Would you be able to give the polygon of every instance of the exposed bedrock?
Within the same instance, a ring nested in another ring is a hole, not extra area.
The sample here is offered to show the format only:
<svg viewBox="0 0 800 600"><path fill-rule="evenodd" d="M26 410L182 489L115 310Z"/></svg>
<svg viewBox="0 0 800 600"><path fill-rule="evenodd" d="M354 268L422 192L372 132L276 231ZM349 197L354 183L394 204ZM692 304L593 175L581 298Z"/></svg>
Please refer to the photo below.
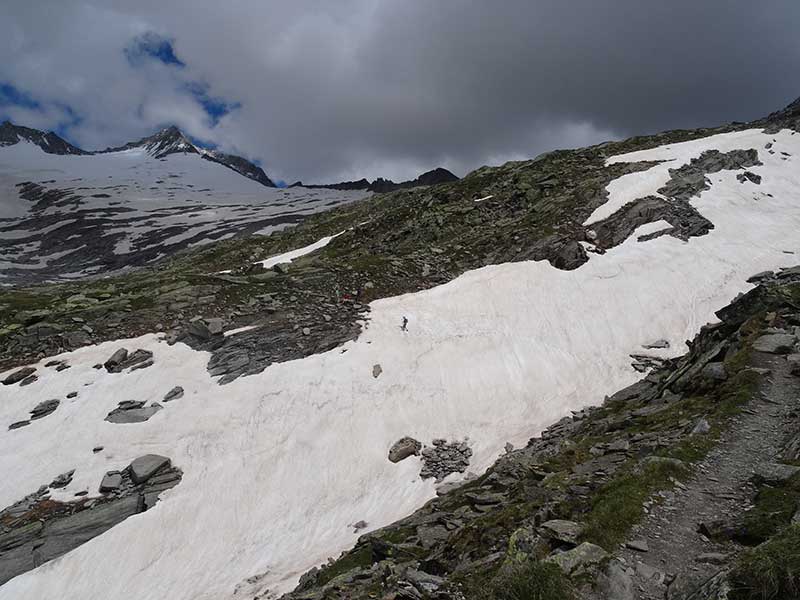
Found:
<svg viewBox="0 0 800 600"><path fill-rule="evenodd" d="M101 497L88 498L88 490L77 491L75 501L63 502L50 499L49 489L64 488L71 480L75 470L57 476L49 486L44 485L38 490L0 512L0 585L23 573L61 556L106 531L131 516L145 511L154 506L160 493L178 484L182 476L180 469L172 466L169 458L155 455L146 455L136 459L123 471L109 471L98 485Z"/></svg>

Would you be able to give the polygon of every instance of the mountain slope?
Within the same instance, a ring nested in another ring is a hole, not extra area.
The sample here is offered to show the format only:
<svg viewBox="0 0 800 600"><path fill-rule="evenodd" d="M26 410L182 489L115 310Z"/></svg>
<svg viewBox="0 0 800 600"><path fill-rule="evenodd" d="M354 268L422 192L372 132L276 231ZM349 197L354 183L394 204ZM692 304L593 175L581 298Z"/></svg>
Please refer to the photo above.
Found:
<svg viewBox="0 0 800 600"><path fill-rule="evenodd" d="M153 268L109 279L3 291L0 300L4 395L0 417L14 429L0 432L0 504L11 506L24 498L20 524L36 530L4 533L20 548L47 547L64 516L85 513L84 494L105 504L116 496L98 489L108 471L131 473L129 464L146 453L168 457L183 474L179 483L145 505L149 507L45 566L21 573L0 587L0 598L219 598L263 598L292 590L303 572L435 499L437 490L491 467L508 442L518 447L573 411L581 411L639 380L655 364L684 355L689 340L760 271L796 264L800 225L797 118L793 109L768 121L644 137L478 170L458 182L386 194L315 215L293 230L264 238L230 240L188 252ZM370 579L396 560L437 585L463 563L489 578L505 555L509 523L537 522L536 481L547 473L525 470L509 490L534 494L532 501L505 504L504 478L491 480L500 491L466 489L450 513L449 499L430 503L424 526L375 535L333 568L306 576L296 598L342 597L349 586L359 594L432 594L392 589ZM589 503L601 476L587 470L576 494ZM414 443L395 444L408 435L426 446L417 457ZM687 404L677 410L713 410L713 404ZM35 495L40 486L53 482L47 501ZM22 551L23 570L37 566L32 556ZM136 359L109 358L124 346ZM497 521L494 507L509 511ZM73 469L68 484L57 478ZM717 360L719 348L702 360ZM32 372L11 369L29 363Z"/></svg>
<svg viewBox="0 0 800 600"><path fill-rule="evenodd" d="M175 127L125 146L94 153L83 152L48 134L7 124L1 128L9 142L0 148L0 283L11 284L94 275L146 264L189 247L231 237L271 231L300 221L315 212L365 196L361 193L276 189L263 170L241 157L197 148Z"/></svg>

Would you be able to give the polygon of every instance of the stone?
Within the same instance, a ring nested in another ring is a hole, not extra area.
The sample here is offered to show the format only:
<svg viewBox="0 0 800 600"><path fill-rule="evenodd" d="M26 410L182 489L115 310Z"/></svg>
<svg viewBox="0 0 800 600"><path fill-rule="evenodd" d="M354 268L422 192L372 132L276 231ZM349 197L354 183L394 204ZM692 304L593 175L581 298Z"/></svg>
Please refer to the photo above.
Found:
<svg viewBox="0 0 800 600"><path fill-rule="evenodd" d="M634 592L633 581L622 564L618 561L612 560L600 574L597 579L597 588L600 593L603 600L636 600L636 596Z"/></svg>
<svg viewBox="0 0 800 600"><path fill-rule="evenodd" d="M578 575L582 573L588 572L595 568L608 558L608 553L600 547L588 542L584 542L575 548L548 556L544 561L553 563L558 566L568 575Z"/></svg>
<svg viewBox="0 0 800 600"><path fill-rule="evenodd" d="M302 334L305 336L307 336L311 334L311 329L307 327L304 327L302 330Z"/></svg>
<svg viewBox="0 0 800 600"><path fill-rule="evenodd" d="M24 387L33 383L38 380L38 376L34 374L32 374L22 380L19 384L20 387Z"/></svg>
<svg viewBox="0 0 800 600"><path fill-rule="evenodd" d="M754 275L747 279L747 283L759 283L763 281L771 278L774 276L774 272L770 270L760 272Z"/></svg>
<svg viewBox="0 0 800 600"><path fill-rule="evenodd" d="M798 339L792 334L778 334L769 334L761 336L754 342L753 347L756 351L775 354L791 354Z"/></svg>
<svg viewBox="0 0 800 600"><path fill-rule="evenodd" d="M728 377L726 369L722 362L708 363L700 372L701 377L712 381L725 381Z"/></svg>
<svg viewBox="0 0 800 600"><path fill-rule="evenodd" d="M418 455L423 445L418 441L410 437L403 437L392 445L387 456L392 463L397 463L413 455Z"/></svg>
<svg viewBox="0 0 800 600"><path fill-rule="evenodd" d="M374 378L378 378L381 374L382 372L382 368L380 364L374 364L372 370L372 374Z"/></svg>
<svg viewBox="0 0 800 600"><path fill-rule="evenodd" d="M625 546L627 548L639 552L649 552L649 547L647 541L643 539L637 540L632 540L626 543Z"/></svg>
<svg viewBox="0 0 800 600"><path fill-rule="evenodd" d="M720 553L705 553L697 556L695 560L700 563L710 564L717 565L721 565L726 564L729 560L728 555Z"/></svg>
<svg viewBox="0 0 800 600"><path fill-rule="evenodd" d="M67 399L71 399L76 397L78 396L78 392L76 391L75 391L68 393L66 396Z"/></svg>
<svg viewBox="0 0 800 600"><path fill-rule="evenodd" d="M10 430L18 429L22 427L24 427L30 424L30 420L21 420L23 421L18 421L11 424L8 428Z"/></svg>
<svg viewBox="0 0 800 600"><path fill-rule="evenodd" d="M116 492L122 485L123 479L121 474L116 471L112 471L105 474L99 486L99 492L103 493Z"/></svg>
<svg viewBox="0 0 800 600"><path fill-rule="evenodd" d="M112 423L119 424L137 423L146 421L163 408L159 405L155 403L148 407L144 407L142 402L127 401L120 404L118 408L113 410L106 416L105 420Z"/></svg>
<svg viewBox="0 0 800 600"><path fill-rule="evenodd" d="M60 400L56 399L50 399L52 400L47 400L40 403L30 411L31 416L31 420L39 419L49 415L56 410L60 403Z"/></svg>
<svg viewBox="0 0 800 600"><path fill-rule="evenodd" d="M551 520L544 523L540 526L540 530L543 536L549 539L576 546L583 529L581 525L575 522L566 520Z"/></svg>
<svg viewBox="0 0 800 600"><path fill-rule="evenodd" d="M273 266L273 271L279 274L287 274L291 268L289 262L282 263L278 263Z"/></svg>
<svg viewBox="0 0 800 600"><path fill-rule="evenodd" d="M795 475L800 472L800 467L796 466L787 465L779 463L770 463L760 465L754 470L754 474L751 478L756 485L762 485L779 486L784 484Z"/></svg>
<svg viewBox="0 0 800 600"><path fill-rule="evenodd" d="M685 463L678 459L668 457L652 456L647 456L641 463L641 467L649 465L667 465L676 468L681 469L685 467Z"/></svg>
<svg viewBox="0 0 800 600"><path fill-rule="evenodd" d="M153 454L149 454L138 458L133 461L130 466L130 471L133 482L137 484L145 482L155 473L164 466L170 466L171 462L169 458L162 456Z"/></svg>
<svg viewBox="0 0 800 600"><path fill-rule="evenodd" d="M53 489L59 489L67 486L72 480L75 470L73 469L58 476L50 483L49 487Z"/></svg>
<svg viewBox="0 0 800 600"><path fill-rule="evenodd" d="M175 386L164 396L163 401L168 402L183 397L184 393L184 389L180 386Z"/></svg>
<svg viewBox="0 0 800 600"><path fill-rule="evenodd" d="M622 452L627 452L630 448L630 443L626 440L617 440L608 445L607 450L609 453Z"/></svg>
<svg viewBox="0 0 800 600"><path fill-rule="evenodd" d="M705 418L700 418L694 426L691 431L691 435L704 435L709 433L711 429L710 425Z"/></svg>
<svg viewBox="0 0 800 600"><path fill-rule="evenodd" d="M353 524L354 532L364 529L368 527L368 523L365 520L361 520Z"/></svg>
<svg viewBox="0 0 800 600"><path fill-rule="evenodd" d="M790 372L795 375L800 375L800 354L796 353L795 354L791 354L787 356L787 360L789 364L790 368Z"/></svg>
<svg viewBox="0 0 800 600"><path fill-rule="evenodd" d="M24 367L7 376L6 378L2 380L2 385L12 385L21 381L27 378L35 373L36 368L32 367Z"/></svg>
<svg viewBox="0 0 800 600"><path fill-rule="evenodd" d="M121 363L127 359L128 355L128 351L124 348L120 348L111 355L104 364L104 366L108 372L119 372Z"/></svg>
<svg viewBox="0 0 800 600"><path fill-rule="evenodd" d="M642 345L642 348L647 349L665 349L670 347L670 342L664 339L660 339L655 341L648 343Z"/></svg>
<svg viewBox="0 0 800 600"><path fill-rule="evenodd" d="M222 335L224 328L224 323L223 319L219 318L212 318L207 320L207 329L211 335Z"/></svg>
<svg viewBox="0 0 800 600"><path fill-rule="evenodd" d="M665 579L665 573L658 569L644 563L637 563L635 569L636 573L639 577L648 581L653 581L659 584L663 583Z"/></svg>

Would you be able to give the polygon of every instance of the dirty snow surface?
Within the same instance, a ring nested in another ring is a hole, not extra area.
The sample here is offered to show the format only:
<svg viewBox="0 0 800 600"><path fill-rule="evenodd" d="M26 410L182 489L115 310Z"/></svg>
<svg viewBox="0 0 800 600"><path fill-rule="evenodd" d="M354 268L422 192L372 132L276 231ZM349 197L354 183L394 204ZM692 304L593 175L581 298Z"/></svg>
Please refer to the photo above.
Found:
<svg viewBox="0 0 800 600"><path fill-rule="evenodd" d="M737 182L735 170L710 175L711 187L691 203L716 226L709 234L686 242L667 236L639 243L636 235L574 271L555 270L545 261L488 266L430 290L374 302L366 332L342 348L296 361L272 365L260 374L219 387L206 371L208 355L179 344L168 346L157 334L90 347L60 356L73 367L60 373L38 364L40 379L28 387L10 386L0 390L0 506L7 506L69 469L76 469L72 483L52 496L65 499L84 489L94 496L103 474L147 453L163 454L184 472L183 480L151 509L124 522L59 559L17 577L0 588L1 600L104 600L126 598L141 600L237 600L270 590L275 594L292 588L302 573L355 543L352 524L364 519L372 530L405 516L435 495L435 482L419 478L420 461L415 456L394 465L386 457L394 441L408 434L429 445L434 438L467 439L475 453L469 469L477 473L491 465L508 441L520 446L548 424L639 379L628 356L652 340L667 339L671 347L660 355L680 354L702 325L715 319L713 313L750 286L744 280L755 272L796 264L800 241L800 135L747 132L722 135L618 157L611 161L670 160L645 172L626 175L611 184L609 206L619 206L639 195L652 194L664 183L666 168L679 166L707 149L757 148L763 165L751 169L764 178L761 185ZM159 401L176 384L187 391L145 423L114 425L102 419L121 400ZM153 350L155 365L145 370L112 374L91 368L121 346ZM37 403L50 397L63 399L57 411L18 430L6 431L6 425L24 418ZM776 154L768 154L763 146L774 139ZM374 364L382 365L382 374L373 378Z"/></svg>
<svg viewBox="0 0 800 600"><path fill-rule="evenodd" d="M365 196L364 192L298 188L286 189L268 188L232 170L194 154L173 154L158 160L141 148L92 156L49 155L32 143L23 142L0 149L0 284L30 282L108 272L130 266L145 264L184 248L234 236L272 231L301 221L306 216Z"/></svg>

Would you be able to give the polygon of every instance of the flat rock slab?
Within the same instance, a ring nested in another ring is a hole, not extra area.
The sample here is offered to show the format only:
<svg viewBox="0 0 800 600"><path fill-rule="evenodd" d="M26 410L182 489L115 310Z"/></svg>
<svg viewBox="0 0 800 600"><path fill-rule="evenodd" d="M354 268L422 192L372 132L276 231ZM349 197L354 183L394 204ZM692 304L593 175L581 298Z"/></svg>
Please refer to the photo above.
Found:
<svg viewBox="0 0 800 600"><path fill-rule="evenodd" d="M582 526L576 522L565 520L551 520L541 524L541 531L545 537L558 541L574 545L577 545L577 541L583 530Z"/></svg>
<svg viewBox="0 0 800 600"><path fill-rule="evenodd" d="M35 373L36 369L32 367L24 367L12 373L1 381L3 385L12 385L21 381L27 378Z"/></svg>
<svg viewBox="0 0 800 600"><path fill-rule="evenodd" d="M784 484L795 475L800 472L800 467L776 463L772 463L759 466L754 472L753 481L758 484L765 484L774 486L778 486Z"/></svg>
<svg viewBox="0 0 800 600"><path fill-rule="evenodd" d="M131 479L138 484L144 482L160 469L165 466L169 466L171 462L169 458L159 455L149 454L138 458L133 461L130 466Z"/></svg>
<svg viewBox="0 0 800 600"><path fill-rule="evenodd" d="M117 424L126 424L143 422L148 420L163 408L159 404L154 404L148 407L118 408L110 412L105 419L106 421Z"/></svg>
<svg viewBox="0 0 800 600"><path fill-rule="evenodd" d="M104 475L99 488L100 493L106 493L116 491L121 487L123 480L122 475L118 472L109 472Z"/></svg>
<svg viewBox="0 0 800 600"><path fill-rule="evenodd" d="M794 335L777 333L775 334L770 334L759 337L753 344L753 348L758 351L775 354L788 354L792 352L794 347L798 340Z"/></svg>
<svg viewBox="0 0 800 600"><path fill-rule="evenodd" d="M40 403L30 411L31 416L31 420L39 419L49 415L56 410L60 403L59 399L50 399L52 400L47 400Z"/></svg>

